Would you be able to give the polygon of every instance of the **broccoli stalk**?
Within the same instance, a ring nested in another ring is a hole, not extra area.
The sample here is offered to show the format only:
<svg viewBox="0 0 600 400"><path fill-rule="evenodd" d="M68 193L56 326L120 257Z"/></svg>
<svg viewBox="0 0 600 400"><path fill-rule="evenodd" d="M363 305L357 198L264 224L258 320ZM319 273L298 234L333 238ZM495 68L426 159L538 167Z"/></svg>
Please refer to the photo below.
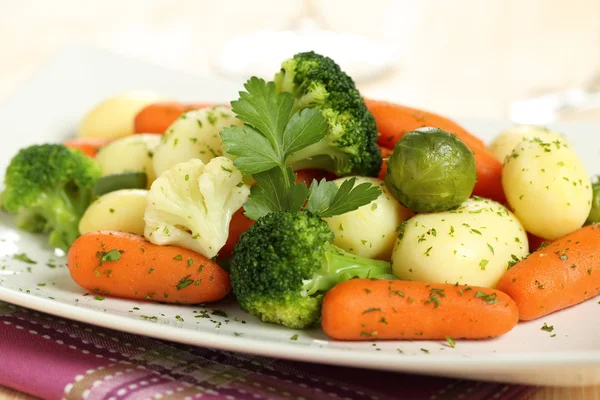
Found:
<svg viewBox="0 0 600 400"><path fill-rule="evenodd" d="M323 252L324 258L320 269L314 272L311 278L304 281L303 290L303 294L308 295L313 295L319 292L326 292L337 284L352 278L396 279L391 272L390 263L385 261L369 259L352 254L329 243L323 244Z"/></svg>
<svg viewBox="0 0 600 400"><path fill-rule="evenodd" d="M70 245L79 235L79 221L85 208L83 210L76 206L77 199L73 199L63 189L62 191L51 193L44 193L38 206L26 209L18 213L15 218L17 226L21 229L33 232L50 232L48 241L51 247L67 250Z"/></svg>
<svg viewBox="0 0 600 400"><path fill-rule="evenodd" d="M290 92L295 100L294 105L295 111L313 107L319 110L327 121L329 127L326 137L320 141L288 157L286 162L296 170L310 168L327 170L339 176L354 175L377 176L382 162L381 153L377 144L377 129L373 115L369 112L364 101L351 78L343 72L337 64L331 59L312 52L298 53L291 59L284 61L280 72L276 74L274 80L278 92Z"/></svg>
<svg viewBox="0 0 600 400"><path fill-rule="evenodd" d="M92 191L95 183L100 176L100 169L96 162L78 150L73 150L57 144L32 145L19 151L11 161L7 169L4 183L6 188L2 195L2 205L5 210L15 215L16 223L19 228L32 232L40 232L49 233L49 243L52 247L67 250L79 234L78 224L83 214L93 198Z"/></svg>
<svg viewBox="0 0 600 400"><path fill-rule="evenodd" d="M394 279L388 262L367 259L345 252L332 244L334 235L326 222L308 211L296 212L279 211L270 213L259 219L240 239L235 248L230 264L230 274L233 291L243 309L265 322L271 322L294 328L306 328L316 323L320 316L321 301L324 293L338 283L355 277L379 279Z"/></svg>

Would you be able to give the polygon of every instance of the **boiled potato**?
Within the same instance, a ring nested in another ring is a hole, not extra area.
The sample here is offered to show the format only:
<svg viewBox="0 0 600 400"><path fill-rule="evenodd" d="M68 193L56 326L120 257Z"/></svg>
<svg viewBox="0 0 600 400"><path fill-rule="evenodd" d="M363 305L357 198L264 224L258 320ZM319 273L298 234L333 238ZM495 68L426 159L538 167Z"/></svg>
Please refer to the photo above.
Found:
<svg viewBox="0 0 600 400"><path fill-rule="evenodd" d="M148 189L157 176L154 170L153 163L154 152L161 140L161 136L154 134L137 134L116 140L101 148L96 157L101 169L103 176L128 172L145 172L147 176L147 186Z"/></svg>
<svg viewBox="0 0 600 400"><path fill-rule="evenodd" d="M103 139L114 139L134 134L134 123L135 117L139 111L148 105L160 101L165 100L165 98L153 92L139 91L135 91L120 94L105 100L90 111L83 119L80 125L78 135L81 137Z"/></svg>
<svg viewBox="0 0 600 400"><path fill-rule="evenodd" d="M517 218L502 205L491 200L480 198L472 198L465 201L457 210L425 214L418 214L405 222L402 226L392 254L392 272L400 278L407 280L443 283L457 283L494 288L500 278L511 264L528 254L528 241L526 233Z"/></svg>
<svg viewBox="0 0 600 400"><path fill-rule="evenodd" d="M190 111L181 115L166 131L160 144L156 149L153 163L154 169L158 175L180 162L184 162L194 158L201 159L206 165L212 158L223 155L220 131L224 128L233 125L241 126L243 122L235 117L230 108L219 106Z"/></svg>
<svg viewBox="0 0 600 400"><path fill-rule="evenodd" d="M517 125L498 134L488 147L488 151L493 154L496 158L502 162L504 162L507 156L509 156L517 145L525 139L530 139L537 138L548 142L559 141L564 143L568 143L567 139L559 133L555 132L543 127L528 125Z"/></svg>
<svg viewBox="0 0 600 400"><path fill-rule="evenodd" d="M396 238L398 228L403 221L411 217L414 213L401 205L391 195L381 180L375 178L357 177L355 185L363 183L368 183L381 188L382 194L374 201L353 211L325 219L335 235L333 244L351 253L364 257L389 261ZM338 186L349 178L345 177L334 181Z"/></svg>
<svg viewBox="0 0 600 400"><path fill-rule="evenodd" d="M527 231L542 238L553 240L563 236L581 227L588 216L591 208L592 190L590 179L585 167L573 149L567 144L559 142L545 142L539 139L526 139L515 147L511 156L507 158L502 171L502 185L510 206Z"/></svg>
<svg viewBox="0 0 600 400"><path fill-rule="evenodd" d="M143 235L145 226L144 218L144 214L146 206L146 196L149 191L142 189L123 189L108 193L100 197L91 204L86 210L79 223L79 230L81 234L103 230L112 230L128 232L140 235Z"/></svg>

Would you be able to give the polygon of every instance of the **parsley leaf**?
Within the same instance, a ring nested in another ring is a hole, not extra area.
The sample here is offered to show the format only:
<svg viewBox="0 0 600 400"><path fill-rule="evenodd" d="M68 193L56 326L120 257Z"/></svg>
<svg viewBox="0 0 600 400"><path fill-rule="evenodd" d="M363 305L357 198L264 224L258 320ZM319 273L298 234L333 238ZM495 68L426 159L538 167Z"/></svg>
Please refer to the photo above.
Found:
<svg viewBox="0 0 600 400"><path fill-rule="evenodd" d="M222 130L221 135L223 146L227 149L227 153L239 157L234 160L234 164L244 175L252 175L261 172L266 171L279 165L280 161L279 155L275 152L266 138L248 124L242 127L233 126Z"/></svg>
<svg viewBox="0 0 600 400"><path fill-rule="evenodd" d="M317 109L308 108L296 113L292 116L284 131L282 141L282 147L285 159L290 155L309 146L318 142L325 137L325 133L328 128L328 124Z"/></svg>
<svg viewBox="0 0 600 400"><path fill-rule="evenodd" d="M282 139L283 133L289 121L292 116L294 100L291 94L286 92L277 94L276 87L274 82L266 82L262 79L255 77L251 77L245 85L247 92L239 92L240 98L231 102L233 112L241 119L261 133L268 141L273 149L277 152L281 160L283 153L279 151L282 147Z"/></svg>
<svg viewBox="0 0 600 400"><path fill-rule="evenodd" d="M283 173L278 167L258 174L253 176L258 184L252 186L249 199L244 206L245 214L247 217L255 220L273 211L299 211L304 204L310 192L304 183L295 183L295 175L291 168L287 167Z"/></svg>
<svg viewBox="0 0 600 400"><path fill-rule="evenodd" d="M377 187L365 182L360 184L355 187L356 178L351 178L344 181L338 189L334 182L328 182L323 179L319 184L315 179L312 183L310 188L311 194L307 206L308 210L321 217L330 217L343 214L357 209L362 206L370 203L379 197L381 190Z"/></svg>
<svg viewBox="0 0 600 400"><path fill-rule="evenodd" d="M246 90L239 93L239 99L231 102L233 112L245 123L243 127L231 126L220 131L225 153L235 156L234 164L245 175L252 175L257 184L253 186L248 200L244 206L246 216L255 220L273 211L300 211L308 201L307 209L321 217L330 217L352 211L375 200L381 193L380 189L368 183L362 183L354 187L355 177L339 185L323 180L319 183L315 180L308 189L304 183L296 183L296 175L291 168L286 166L286 158L322 140L330 127L320 110L309 108L294 112L294 99L291 93L277 93L275 84L256 77L251 77L244 86Z"/></svg>

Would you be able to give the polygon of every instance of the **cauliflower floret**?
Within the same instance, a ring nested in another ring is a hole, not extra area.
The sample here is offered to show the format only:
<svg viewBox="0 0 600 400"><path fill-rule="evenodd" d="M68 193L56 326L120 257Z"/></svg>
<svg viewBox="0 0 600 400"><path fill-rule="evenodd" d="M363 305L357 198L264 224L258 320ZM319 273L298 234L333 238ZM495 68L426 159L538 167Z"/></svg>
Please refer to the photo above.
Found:
<svg viewBox="0 0 600 400"><path fill-rule="evenodd" d="M224 245L228 237L232 214L244 204L250 193L249 187L243 183L242 175L230 159L222 156L211 159L207 165L198 159L193 159L177 164L160 175L152 185L148 193L144 219L146 224L144 235L150 242L160 245L175 245L193 250L209 258L213 258Z"/></svg>

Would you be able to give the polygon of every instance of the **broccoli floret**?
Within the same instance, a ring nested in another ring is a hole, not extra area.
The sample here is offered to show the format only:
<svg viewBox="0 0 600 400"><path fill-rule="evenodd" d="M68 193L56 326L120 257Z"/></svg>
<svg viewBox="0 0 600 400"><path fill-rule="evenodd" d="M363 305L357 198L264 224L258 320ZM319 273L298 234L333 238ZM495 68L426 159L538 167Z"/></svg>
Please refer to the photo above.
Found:
<svg viewBox="0 0 600 400"><path fill-rule="evenodd" d="M278 92L289 92L295 97L295 110L311 107L319 109L329 124L327 136L322 140L290 156L286 162L295 169L313 168L330 171L339 176L353 175L378 176L382 160L380 150L377 144L377 129L374 117L368 110L364 101L351 78L343 72L332 59L310 52L298 53L291 59L284 61L280 72L276 74L274 79Z"/></svg>
<svg viewBox="0 0 600 400"><path fill-rule="evenodd" d="M2 205L5 210L16 215L17 227L27 231L49 233L49 245L66 251L79 235L78 225L81 217L93 198L92 190L101 173L100 169L96 161L84 155L81 151L68 148L58 144L31 145L19 151L10 162L4 180L5 190L2 195Z"/></svg>
<svg viewBox="0 0 600 400"><path fill-rule="evenodd" d="M177 164L165 171L154 181L147 195L147 205L144 216L145 224L144 235L150 242L161 245L175 245L193 250L209 258L214 257L225 244L229 234L229 225L233 214L242 206L249 196L250 190L243 182L241 173L228 158L222 156L213 158L206 165L200 159L193 159Z"/></svg>
<svg viewBox="0 0 600 400"><path fill-rule="evenodd" d="M309 212L284 212L272 212L259 219L250 229L242 235L234 250L230 263L230 273L232 288L241 306L244 310L266 322L276 323L292 328L306 328L317 322L320 316L321 301L324 293L338 283L356 277L394 279L388 262L373 260L353 255L333 245L334 235L327 223Z"/></svg>

